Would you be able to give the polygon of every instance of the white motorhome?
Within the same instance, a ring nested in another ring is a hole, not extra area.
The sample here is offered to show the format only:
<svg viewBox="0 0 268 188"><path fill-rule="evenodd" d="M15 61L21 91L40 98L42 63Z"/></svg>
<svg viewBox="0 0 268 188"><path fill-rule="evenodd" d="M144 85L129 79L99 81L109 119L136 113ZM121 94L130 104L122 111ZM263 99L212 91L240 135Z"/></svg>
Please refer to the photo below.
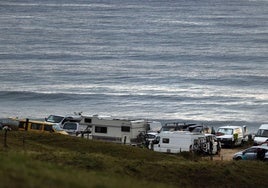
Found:
<svg viewBox="0 0 268 188"><path fill-rule="evenodd" d="M268 124L262 124L259 128L254 138L254 144L257 145L261 144L268 141Z"/></svg>
<svg viewBox="0 0 268 188"><path fill-rule="evenodd" d="M194 143L198 143L199 142L198 140L202 138L206 138L204 134L197 133L193 133L186 131L163 131L159 133L156 140L157 143L153 145L153 150L158 152L173 153L179 153L185 151L192 151L194 147Z"/></svg>
<svg viewBox="0 0 268 188"><path fill-rule="evenodd" d="M89 134L83 134L83 133L80 135L90 139L101 140L119 143L130 144L137 144L143 140L139 140L139 136L141 133L145 133L148 129L148 124L146 120L139 119L135 120L130 119L118 118L103 116L94 115L91 117L86 117L84 116L82 122L81 120L81 124L86 123L87 121L88 125L89 129L90 129Z"/></svg>
<svg viewBox="0 0 268 188"><path fill-rule="evenodd" d="M222 126L218 128L216 134L216 138L220 141L222 146L228 146L232 147L240 145L243 145L243 143L248 140L246 140L247 132L246 126Z"/></svg>

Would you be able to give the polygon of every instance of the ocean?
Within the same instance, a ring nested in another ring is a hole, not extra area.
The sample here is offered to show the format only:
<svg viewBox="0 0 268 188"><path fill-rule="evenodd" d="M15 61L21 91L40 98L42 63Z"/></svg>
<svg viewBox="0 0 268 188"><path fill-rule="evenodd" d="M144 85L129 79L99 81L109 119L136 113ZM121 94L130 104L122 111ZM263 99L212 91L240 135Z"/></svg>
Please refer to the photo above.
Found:
<svg viewBox="0 0 268 188"><path fill-rule="evenodd" d="M268 123L268 0L177 0L141 0L137 1L125 0L81 0L77 1L65 0L6 0L0 2L0 117L15 117L44 118L51 114L70 114L74 112L83 112L86 116L94 114L171 121L197 121L212 125L221 124L249 124L254 130L262 123Z"/></svg>

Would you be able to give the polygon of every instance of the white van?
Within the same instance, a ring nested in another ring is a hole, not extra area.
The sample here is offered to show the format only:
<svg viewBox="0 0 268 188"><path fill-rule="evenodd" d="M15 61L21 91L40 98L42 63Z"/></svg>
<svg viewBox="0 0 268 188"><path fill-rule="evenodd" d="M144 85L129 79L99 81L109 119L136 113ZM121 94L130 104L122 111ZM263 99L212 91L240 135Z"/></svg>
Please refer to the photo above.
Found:
<svg viewBox="0 0 268 188"><path fill-rule="evenodd" d="M254 145L258 145L263 143L264 142L268 141L268 124L262 124L259 128L254 138Z"/></svg>
<svg viewBox="0 0 268 188"><path fill-rule="evenodd" d="M193 133L186 131L161 131L163 132L159 133L156 139L156 142L153 147L153 150L158 152L173 153L179 153L185 151L190 151L193 149L194 141L199 139L200 138L205 138L205 135L203 134L199 134Z"/></svg>
<svg viewBox="0 0 268 188"><path fill-rule="evenodd" d="M246 126L221 126L223 127L219 127L216 133L216 138L220 141L222 146L228 146L232 147L236 146L243 145L244 142L247 141L246 138L247 131Z"/></svg>

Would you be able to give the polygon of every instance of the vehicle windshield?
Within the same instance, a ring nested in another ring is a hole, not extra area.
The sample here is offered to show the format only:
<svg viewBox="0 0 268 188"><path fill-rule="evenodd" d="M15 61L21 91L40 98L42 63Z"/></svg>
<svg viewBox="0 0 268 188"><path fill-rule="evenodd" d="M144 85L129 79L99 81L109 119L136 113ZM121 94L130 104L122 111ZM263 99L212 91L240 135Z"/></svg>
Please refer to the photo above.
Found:
<svg viewBox="0 0 268 188"><path fill-rule="evenodd" d="M151 134L146 134L145 137L149 139L154 139L156 136L157 135Z"/></svg>
<svg viewBox="0 0 268 188"><path fill-rule="evenodd" d="M232 135L233 133L233 129L227 128L219 128L217 132L218 136L219 134L226 135Z"/></svg>
<svg viewBox="0 0 268 188"><path fill-rule="evenodd" d="M259 129L256 135L254 136L263 137L268 137L268 130L263 129Z"/></svg>
<svg viewBox="0 0 268 188"><path fill-rule="evenodd" d="M61 116L50 115L47 119L46 121L49 122L54 123L58 123L60 122L65 118Z"/></svg>
<svg viewBox="0 0 268 188"><path fill-rule="evenodd" d="M65 123L63 126L63 129L72 130L76 130L77 128L77 124L76 123L68 122L69 123Z"/></svg>

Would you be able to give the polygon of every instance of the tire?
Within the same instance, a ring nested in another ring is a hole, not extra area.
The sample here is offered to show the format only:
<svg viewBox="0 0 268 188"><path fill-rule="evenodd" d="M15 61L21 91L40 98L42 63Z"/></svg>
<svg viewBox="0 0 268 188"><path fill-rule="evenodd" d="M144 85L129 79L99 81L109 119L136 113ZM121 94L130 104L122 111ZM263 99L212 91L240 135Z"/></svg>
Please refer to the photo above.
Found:
<svg viewBox="0 0 268 188"><path fill-rule="evenodd" d="M240 161L238 160L242 160L242 157L238 156L240 157L236 157L235 160Z"/></svg>

